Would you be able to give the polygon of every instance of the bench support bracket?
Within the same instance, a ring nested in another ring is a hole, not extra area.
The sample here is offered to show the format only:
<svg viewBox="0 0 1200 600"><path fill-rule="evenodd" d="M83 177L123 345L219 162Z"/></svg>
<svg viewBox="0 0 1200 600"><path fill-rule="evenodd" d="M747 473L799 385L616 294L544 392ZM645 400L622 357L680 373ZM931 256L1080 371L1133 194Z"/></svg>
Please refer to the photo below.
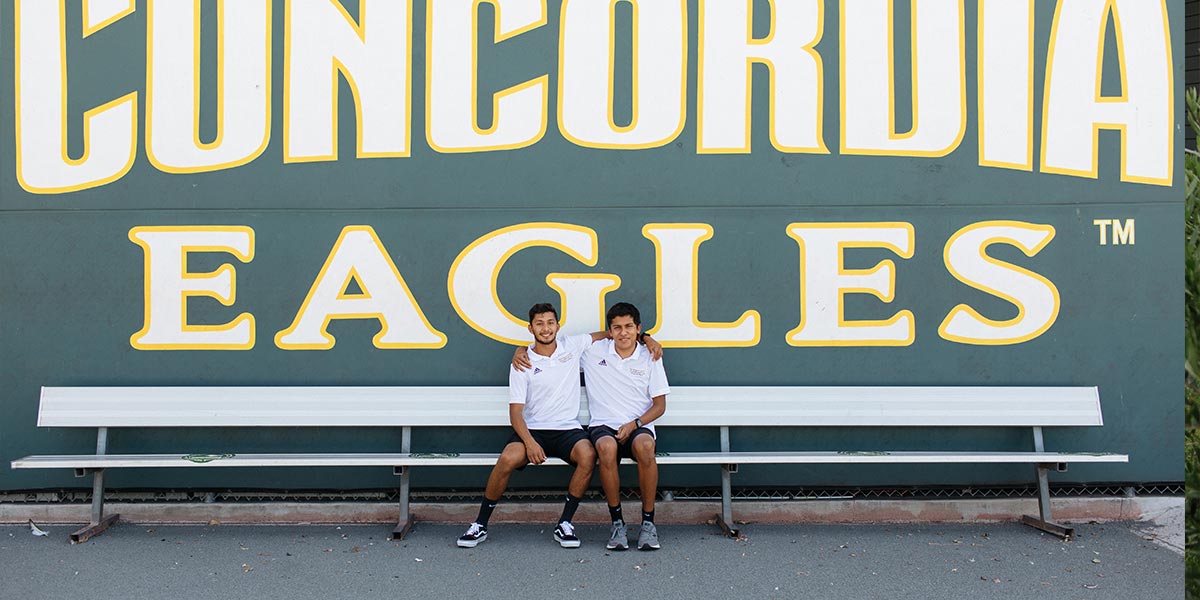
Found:
<svg viewBox="0 0 1200 600"><path fill-rule="evenodd" d="M104 484L104 468L92 470L93 484L92 502L89 525L69 535L71 544L81 543L103 532L119 520L119 513L105 516L103 508ZM97 435L96 455L106 455L107 443L107 427L99 427Z"/></svg>
<svg viewBox="0 0 1200 600"><path fill-rule="evenodd" d="M413 527L414 521L410 511L410 479L411 467L398 467L398 473L401 478L401 482L399 494L399 518L397 526L393 529L392 538L396 540L402 540ZM411 452L411 427L405 426L402 431L401 451L406 454Z"/></svg>
<svg viewBox="0 0 1200 600"><path fill-rule="evenodd" d="M1039 513L1037 517L1026 515L1022 515L1022 522L1030 526L1065 539L1073 538L1074 528L1052 522L1051 503L1048 480L1048 473L1051 468L1059 469L1059 464L1041 463L1036 465L1036 473L1038 485L1038 497ZM1033 427L1034 447L1036 452L1044 452L1044 441L1041 427Z"/></svg>
<svg viewBox="0 0 1200 600"><path fill-rule="evenodd" d="M721 513L717 514L715 518L717 524L727 536L737 538L740 532L735 528L732 513L731 473L737 471L737 465L727 465L721 465L721 498L722 506ZM729 430L728 426L721 426L720 433L721 452L726 453L730 452L730 441Z"/></svg>

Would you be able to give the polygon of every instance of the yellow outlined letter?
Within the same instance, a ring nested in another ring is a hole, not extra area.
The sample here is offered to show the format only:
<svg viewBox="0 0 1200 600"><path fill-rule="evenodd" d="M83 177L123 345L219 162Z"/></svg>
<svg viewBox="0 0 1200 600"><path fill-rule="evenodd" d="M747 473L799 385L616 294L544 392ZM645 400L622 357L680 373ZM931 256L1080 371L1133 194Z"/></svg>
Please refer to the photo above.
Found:
<svg viewBox="0 0 1200 600"><path fill-rule="evenodd" d="M359 0L359 22L355 23L338 0L288 0L285 22L284 67L284 163L337 160L338 76L344 77L352 91L355 104L358 158L407 157L410 153L412 23L411 0Z"/></svg>
<svg viewBox="0 0 1200 600"><path fill-rule="evenodd" d="M1033 97L1035 0L979 0L978 35L978 127L979 165L1032 171L1033 167Z"/></svg>
<svg viewBox="0 0 1200 600"><path fill-rule="evenodd" d="M122 18L133 13L136 9L135 0L82 0L82 37L86 38Z"/></svg>
<svg viewBox="0 0 1200 600"><path fill-rule="evenodd" d="M671 142L682 132L685 120L687 44L687 0L562 0L559 60L558 107L559 130L566 139L584 148L635 149L659 147ZM619 1L632 4L633 21L632 120L628 126L617 125L613 118L616 8Z"/></svg>
<svg viewBox="0 0 1200 600"><path fill-rule="evenodd" d="M480 127L477 114L478 8L481 3L493 4L496 10L494 41L499 42L546 24L545 0L438 0L429 4L427 10L427 48L426 135L430 146L440 152L469 152L514 149L529 146L541 139L546 130L547 116L548 74L508 88L492 96L493 109L492 126L486 129Z"/></svg>
<svg viewBox="0 0 1200 600"><path fill-rule="evenodd" d="M17 181L29 193L52 194L71 192L105 185L123 177L133 165L137 146L137 92L133 92L85 112L83 119L84 150L81 158L73 159L68 155L67 102L68 84L67 73L65 9L63 0L14 0L15 157ZM87 19L89 2L85 1L84 37L118 19L125 14L108 15L108 19L91 27Z"/></svg>
<svg viewBox="0 0 1200 600"><path fill-rule="evenodd" d="M142 248L144 253L144 326L130 338L131 347L141 350L245 350L253 348L255 341L255 319L250 313L243 313L229 323L218 325L197 325L188 323L187 302L189 297L212 297L225 306L232 306L236 299L236 272L234 267L227 263L210 273L192 273L187 270L188 253L197 252L220 252L232 254L243 263L249 263L254 257L254 230L244 226L147 226L132 228L128 235L130 240Z"/></svg>
<svg viewBox="0 0 1200 600"><path fill-rule="evenodd" d="M844 251L849 248L885 248L906 259L912 257L915 233L912 224L901 222L880 222L876 223L793 223L787 226L787 234L797 241L800 247L800 294L801 316L799 326L787 333L787 342L794 346L910 346L915 338L914 316L910 310L901 310L887 320L864 320L848 321L844 314L844 295L848 293L863 293L872 295L889 304L895 296L895 263L891 260L882 260L869 270L853 270L844 268Z"/></svg>
<svg viewBox="0 0 1200 600"><path fill-rule="evenodd" d="M1102 128L1121 132L1121 181L1171 186L1174 161L1174 102L1171 45L1165 0L1075 0L1057 4L1047 59L1043 115L1041 171L1092 178L1098 177L1099 132ZM1106 30L1110 14L1114 25L1117 55L1114 59L1120 72L1121 95L1101 96Z"/></svg>
<svg viewBox="0 0 1200 600"><path fill-rule="evenodd" d="M946 243L944 254L945 265L953 276L969 286L1008 301L1018 308L1015 318L1003 321L988 319L966 304L961 304L952 309L939 327L939 335L945 339L965 344L986 345L1018 344L1038 337L1052 326L1059 312L1060 298L1056 286L1043 276L988 256L987 249L992 244L1001 243L1015 246L1028 256L1036 256L1053 238L1056 230L1051 226L1012 221L989 221L972 224L959 230Z"/></svg>
<svg viewBox="0 0 1200 600"><path fill-rule="evenodd" d="M598 239L594 230L576 225L547 222L536 222L514 225L493 231L475 240L460 253L450 268L447 284L449 298L455 310L468 325L485 336L508 344L523 345L532 341L526 320L516 317L503 306L497 294L497 281L501 270L509 258L522 249L533 247L555 248L588 266L595 266L598 258ZM577 312L599 312L596 307L602 307L604 294L620 286L620 278L609 274L583 275L569 275L551 272L546 281L562 294L563 320L567 319L566 306L585 307ZM582 327L590 324L582 319L573 319L571 332L579 333L598 330ZM568 296L573 291L578 297Z"/></svg>
<svg viewBox="0 0 1200 600"><path fill-rule="evenodd" d="M446 345L446 336L432 327L421 310L398 269L371 226L348 226L343 229L290 326L275 335L276 347L287 350L327 350L335 345L335 338L326 331L333 319L377 319L382 327L372 340L375 347L383 349L436 349ZM355 293L345 293L352 280L361 291Z"/></svg>
<svg viewBox="0 0 1200 600"><path fill-rule="evenodd" d="M698 317L699 292L698 287L698 257L700 244L714 236L712 226L704 223L690 223L667 224L652 223L643 226L642 235L653 242L656 250L656 300L658 323L647 332L665 346L676 347L748 347L757 345L760 339L760 314L754 310L747 310L733 323L701 322Z"/></svg>
<svg viewBox="0 0 1200 600"><path fill-rule="evenodd" d="M271 121L271 0L218 0L216 138L209 143L200 140L201 0L149 0L147 5L146 60L146 151L148 160L159 170L170 173L197 173L233 168L251 162L265 150L269 142Z"/></svg>
<svg viewBox="0 0 1200 600"><path fill-rule="evenodd" d="M771 31L765 38L755 39L752 34L753 0L700 0L697 101L697 152L701 154L718 153L751 153L752 66L757 63L765 65L770 72L769 133L773 147L784 152L828 153L822 134L823 106L823 63L814 46L822 39L824 13L822 0L768 0L771 8Z"/></svg>
<svg viewBox="0 0 1200 600"><path fill-rule="evenodd" d="M893 17L893 0L841 0L840 58L841 62L841 154L938 157L951 153L960 143L966 131L965 39L962 0L913 0L911 12L911 67L912 127L908 132L896 131Z"/></svg>

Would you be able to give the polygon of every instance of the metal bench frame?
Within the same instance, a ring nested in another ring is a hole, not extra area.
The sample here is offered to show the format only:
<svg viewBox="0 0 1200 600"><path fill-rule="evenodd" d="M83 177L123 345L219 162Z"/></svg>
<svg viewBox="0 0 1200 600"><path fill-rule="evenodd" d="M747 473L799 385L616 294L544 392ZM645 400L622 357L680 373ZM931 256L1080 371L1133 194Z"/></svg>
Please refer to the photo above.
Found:
<svg viewBox="0 0 1200 600"><path fill-rule="evenodd" d="M107 468L153 467L390 466L400 479L399 519L392 536L402 540L415 523L409 502L411 469L418 467L492 466L499 454L425 454L412 452L412 428L424 426L508 426L507 389L503 387L261 387L42 388L39 427L97 427L96 454L27 456L12 462L12 468L73 468L77 476L92 475L93 497L89 524L71 535L72 542L82 542L104 531L119 519L118 514L104 515L104 475ZM1062 537L1073 536L1073 529L1052 521L1048 479L1049 470L1065 471L1068 462L1129 462L1126 454L1045 451L1043 426L1102 426L1098 389L1073 387L675 387L668 399L668 412L657 424L664 426L718 426L721 446L718 452L663 452L658 464L720 465L722 506L716 522L728 536L738 536L732 511L732 476L741 464L1021 463L1035 465L1038 491L1039 516L1023 516L1024 523ZM389 426L401 429L400 452L383 454L247 454L192 458L178 455L116 455L107 453L109 427L204 427L274 426ZM732 452L730 428L757 426L936 426L1030 427L1033 439L1032 452L811 451L795 452ZM343 409L346 397L360 401L354 412ZM581 400L581 421L587 423L586 393ZM547 459L546 465L565 465L560 459Z"/></svg>

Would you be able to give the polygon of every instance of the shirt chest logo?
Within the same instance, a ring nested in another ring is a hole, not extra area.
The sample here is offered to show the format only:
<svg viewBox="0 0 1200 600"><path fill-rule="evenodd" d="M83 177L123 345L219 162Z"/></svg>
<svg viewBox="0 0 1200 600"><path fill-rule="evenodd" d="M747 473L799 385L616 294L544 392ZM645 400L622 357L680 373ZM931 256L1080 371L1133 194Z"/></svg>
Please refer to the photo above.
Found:
<svg viewBox="0 0 1200 600"><path fill-rule="evenodd" d="M644 377L647 375L647 371L645 369L641 369L630 367L628 370L630 374L636 377Z"/></svg>
<svg viewBox="0 0 1200 600"><path fill-rule="evenodd" d="M608 364L606 360L607 359L601 359L598 364L598 366L607 366Z"/></svg>
<svg viewBox="0 0 1200 600"><path fill-rule="evenodd" d="M557 359L559 363L565 364L574 360L573 353L568 353L563 356Z"/></svg>
<svg viewBox="0 0 1200 600"><path fill-rule="evenodd" d="M542 372L542 369L535 367L533 371L533 375L536 375Z"/></svg>

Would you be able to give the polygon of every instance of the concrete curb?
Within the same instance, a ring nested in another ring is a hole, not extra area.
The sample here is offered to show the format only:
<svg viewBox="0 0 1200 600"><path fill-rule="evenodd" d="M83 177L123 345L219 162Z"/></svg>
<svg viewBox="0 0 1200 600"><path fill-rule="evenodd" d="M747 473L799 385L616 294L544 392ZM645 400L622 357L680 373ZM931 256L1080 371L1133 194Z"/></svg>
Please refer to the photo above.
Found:
<svg viewBox="0 0 1200 600"><path fill-rule="evenodd" d="M1024 514L1037 514L1037 500L1027 498L1011 499L739 501L734 503L734 517L740 523L790 524L819 523L981 523L1018 521ZM138 524L267 524L396 524L399 507L393 503L346 502L310 503L122 503L106 503L107 514L120 513L122 521ZM1052 501L1055 519L1064 522L1149 521L1182 502L1178 497L1142 497L1062 498ZM0 524L33 522L51 524L87 523L91 506L79 504L0 504ZM718 501L659 501L656 507L656 521L665 524L708 524L721 509ZM555 503L502 502L492 517L492 523L552 522L558 517L561 506ZM473 519L478 507L475 503L414 503L411 508L417 522L466 523ZM607 524L608 512L601 502L587 502L581 506L574 521L581 524ZM641 505L636 500L624 503L624 511L635 520Z"/></svg>

